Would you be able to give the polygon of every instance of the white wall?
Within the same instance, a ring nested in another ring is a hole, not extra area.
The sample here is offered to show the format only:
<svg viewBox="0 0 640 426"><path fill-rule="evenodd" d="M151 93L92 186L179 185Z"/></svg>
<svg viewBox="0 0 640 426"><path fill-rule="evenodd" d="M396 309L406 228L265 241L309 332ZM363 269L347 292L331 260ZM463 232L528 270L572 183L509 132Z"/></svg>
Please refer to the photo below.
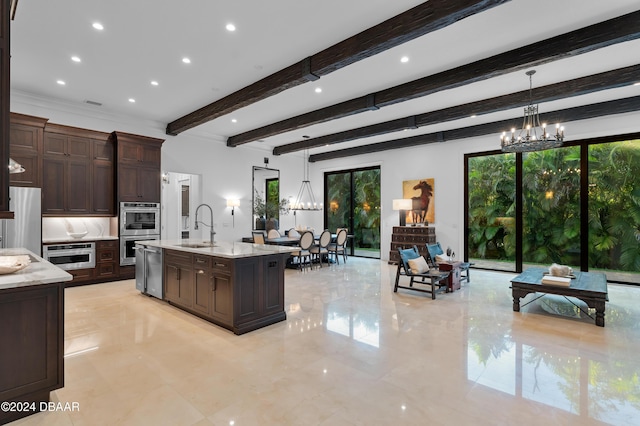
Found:
<svg viewBox="0 0 640 426"><path fill-rule="evenodd" d="M202 175L202 202L212 205L218 240L236 240L251 234L252 166L263 166L263 157L269 157L269 167L280 170L280 197L295 198L303 177L302 154L272 156L270 152L256 147L227 148L224 141L203 137L192 130L174 137L164 134L165 123L146 123L124 117L100 115L66 104L48 103L12 93L11 111L49 118L50 122L109 132L116 130L165 139L162 151L162 169L166 171ZM381 249L382 259L388 259L392 227L398 224L398 212L392 210L392 199L402 197L402 181L430 177L435 178L435 223L437 239L445 246L450 246L458 253L463 253L463 216L464 154L499 149L499 134L427 145L320 162L310 164L309 177L317 198L322 200L324 172L377 165L381 166L381 196L382 204ZM565 124L567 141L607 135L640 132L640 112ZM319 229L323 228L323 214L319 212L298 212L297 224ZM235 209L235 229L232 225L231 208L226 207L226 198L239 198L241 206ZM294 216L290 214L281 217L280 229L287 229L294 226Z"/></svg>

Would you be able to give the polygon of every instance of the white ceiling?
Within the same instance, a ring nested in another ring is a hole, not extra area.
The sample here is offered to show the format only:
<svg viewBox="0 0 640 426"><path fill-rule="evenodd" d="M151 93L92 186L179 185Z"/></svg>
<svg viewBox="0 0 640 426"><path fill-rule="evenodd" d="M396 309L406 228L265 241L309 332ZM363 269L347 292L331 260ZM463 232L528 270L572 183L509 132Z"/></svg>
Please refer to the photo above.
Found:
<svg viewBox="0 0 640 426"><path fill-rule="evenodd" d="M162 123L162 126L321 50L423 2L418 0L275 0L271 1L151 0L20 0L11 31L11 88L13 92L83 106L87 108ZM279 94L187 131L213 138L214 143L225 143L226 138L261 126L458 66L640 9L639 0L514 0L435 32ZM318 136L527 89L529 81L522 71L410 101L279 135L252 144L267 148L301 140L303 135ZM640 63L640 41L636 40L537 67L533 86L541 86ZM640 94L640 86L630 86L541 105L540 112ZM520 109L419 128L411 136L519 116ZM317 153L407 136L396 133L310 150ZM96 20L105 26L102 32L91 27ZM231 33L224 28L231 21L238 29ZM82 58L81 64L70 61L73 54ZM86 101L100 102L102 106L87 106ZM181 62L186 55L193 61L188 65ZM400 63L401 56L409 56L409 63ZM158 80L159 86L151 86L150 80ZM60 79L67 83L63 87L55 82ZM322 94L314 93L316 87L322 87Z"/></svg>

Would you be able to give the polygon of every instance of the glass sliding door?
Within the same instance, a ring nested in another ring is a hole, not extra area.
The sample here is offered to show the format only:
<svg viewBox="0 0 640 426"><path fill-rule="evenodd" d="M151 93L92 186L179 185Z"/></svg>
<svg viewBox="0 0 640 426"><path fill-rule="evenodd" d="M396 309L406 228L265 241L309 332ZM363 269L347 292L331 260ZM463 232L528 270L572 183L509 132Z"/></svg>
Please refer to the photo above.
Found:
<svg viewBox="0 0 640 426"><path fill-rule="evenodd" d="M515 235L515 205L516 187L515 154L500 154L474 157L469 157L467 165L468 171L468 210L467 220L468 236L468 258L476 267L508 271L515 271L516 267L515 262L516 244Z"/></svg>
<svg viewBox="0 0 640 426"><path fill-rule="evenodd" d="M580 271L581 232L580 183L580 145L572 147L553 149L523 154L523 176L522 180L523 218L522 243L523 269L533 265L540 266L548 266L553 263L568 265Z"/></svg>
<svg viewBox="0 0 640 426"><path fill-rule="evenodd" d="M325 227L333 233L339 228L347 228L353 236L349 244L350 254L358 256L380 258L380 167L325 173Z"/></svg>
<svg viewBox="0 0 640 426"><path fill-rule="evenodd" d="M636 283L640 283L640 140L589 145L588 159L589 172L588 176L589 205L588 209L589 249L589 269L604 271L608 280Z"/></svg>

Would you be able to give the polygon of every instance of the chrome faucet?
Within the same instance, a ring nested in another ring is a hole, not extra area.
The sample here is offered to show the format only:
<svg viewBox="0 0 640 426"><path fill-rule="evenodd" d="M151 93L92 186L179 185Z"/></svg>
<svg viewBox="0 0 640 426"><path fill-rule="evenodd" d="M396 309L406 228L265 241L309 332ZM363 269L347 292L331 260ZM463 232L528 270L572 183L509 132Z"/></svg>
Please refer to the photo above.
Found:
<svg viewBox="0 0 640 426"><path fill-rule="evenodd" d="M198 231L198 212L201 207L206 206L210 211L210 225L205 224L204 222L199 222L203 224L202 225L210 227L210 242L213 247L214 243L214 235L215 235L213 223L213 215L212 208L207 204L201 204L196 208L195 217L195 224L194 229Z"/></svg>

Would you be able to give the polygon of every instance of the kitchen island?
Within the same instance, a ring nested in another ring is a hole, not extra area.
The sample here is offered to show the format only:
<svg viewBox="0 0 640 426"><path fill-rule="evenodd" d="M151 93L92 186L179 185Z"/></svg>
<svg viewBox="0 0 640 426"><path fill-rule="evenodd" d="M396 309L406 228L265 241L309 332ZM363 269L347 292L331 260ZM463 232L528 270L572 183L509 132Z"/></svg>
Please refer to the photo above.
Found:
<svg viewBox="0 0 640 426"><path fill-rule="evenodd" d="M255 244L239 242L217 242L212 246L208 241L192 240L172 240L144 241L145 245L163 249L163 275L164 299L170 304L225 328L239 335L287 319L284 307L284 271L287 259L296 248Z"/></svg>
<svg viewBox="0 0 640 426"><path fill-rule="evenodd" d="M30 262L27 267L16 272L0 275L0 327L2 339L0 346L0 401L4 404L0 414L0 425L39 412L49 401L50 391L64 387L64 282L72 280L72 275L25 249L0 249L0 256L28 256Z"/></svg>

